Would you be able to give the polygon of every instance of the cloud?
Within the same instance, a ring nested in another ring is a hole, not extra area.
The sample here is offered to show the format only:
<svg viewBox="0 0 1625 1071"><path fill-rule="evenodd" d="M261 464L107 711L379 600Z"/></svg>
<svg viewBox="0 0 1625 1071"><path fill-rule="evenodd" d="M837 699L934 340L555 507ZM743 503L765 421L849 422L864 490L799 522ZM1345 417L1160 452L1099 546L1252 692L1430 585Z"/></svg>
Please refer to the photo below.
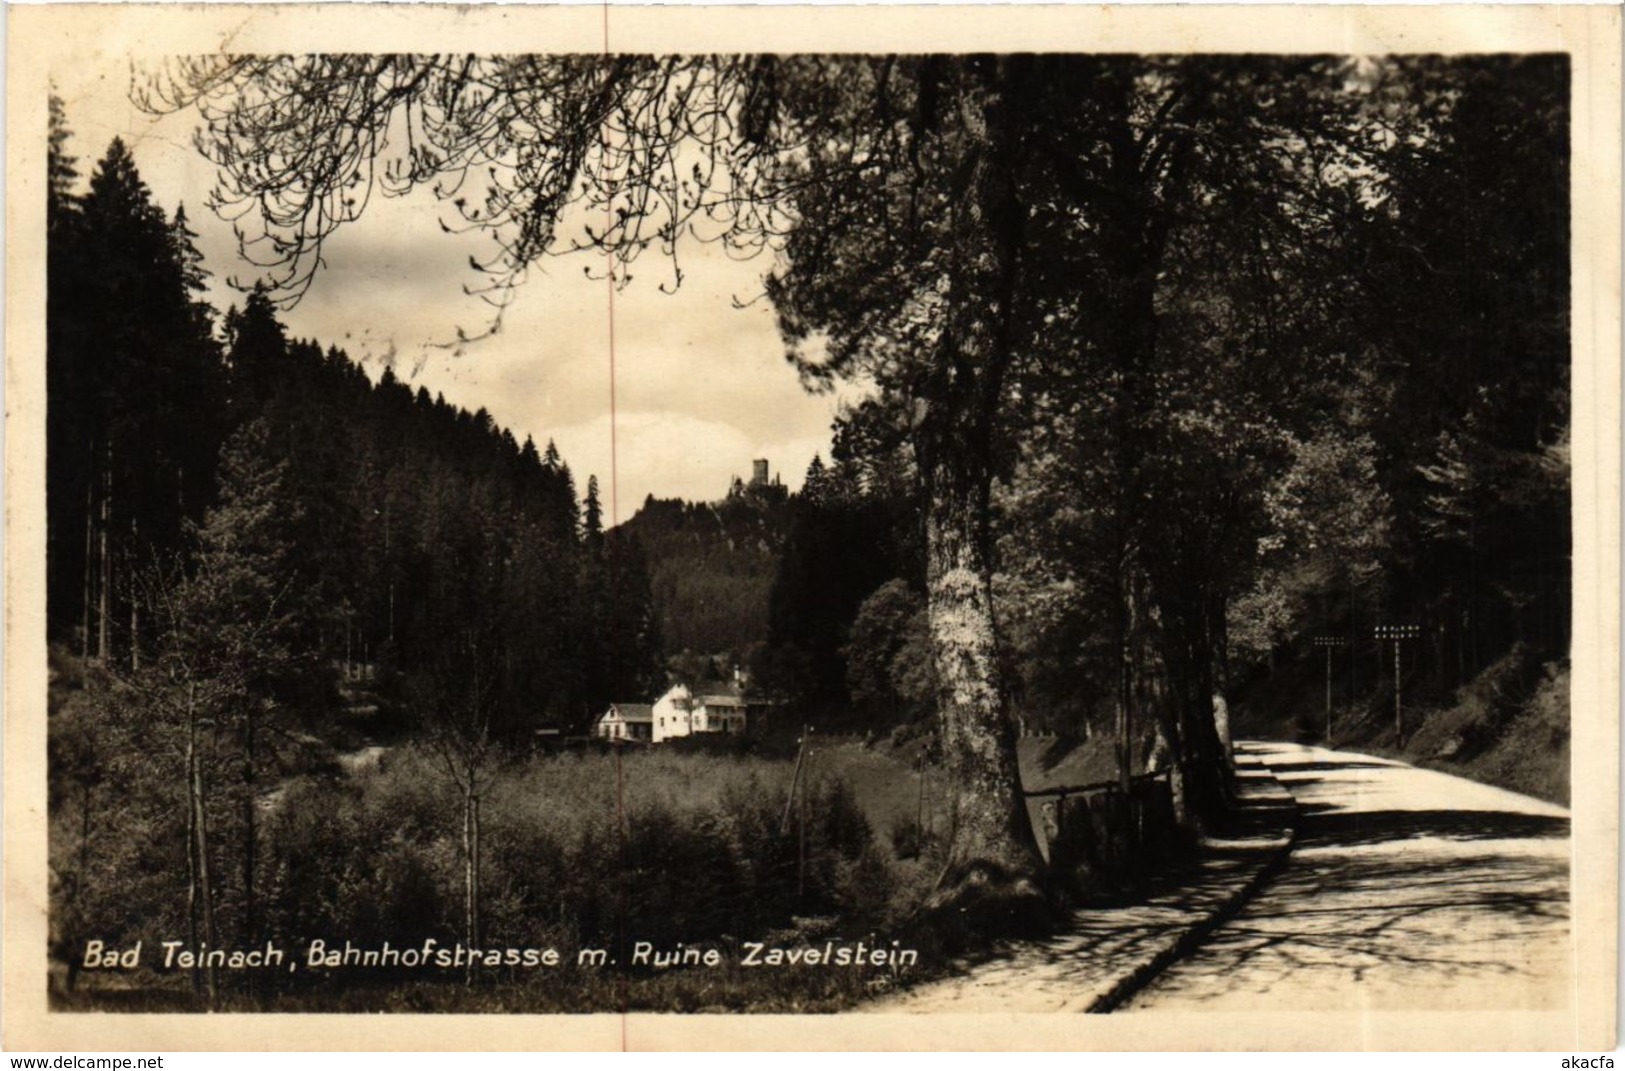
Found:
<svg viewBox="0 0 1625 1071"><path fill-rule="evenodd" d="M761 295L766 260L733 261L713 244L682 249L683 283L667 295L674 272L652 254L638 261L635 282L612 294L607 283L582 271L603 268L596 254L550 259L536 266L505 315L502 332L455 355L437 346L489 326L492 309L463 290L478 280L467 259L489 248L489 235L446 236L439 224L444 210L426 190L404 198L374 198L362 220L339 231L323 252L328 263L303 302L283 316L291 334L339 346L378 372L380 361L391 359L398 376L469 409L485 408L518 438L555 439L584 491L587 473L597 472L607 500L611 481L609 439L612 351L622 518L648 494L710 500L724 494L732 475L748 475L751 458L766 457L796 485L814 451L827 453L833 398L807 394L784 357L771 308L764 300L739 309ZM112 135L125 137L155 198L168 212L184 199L215 283L210 296L220 310L243 299L224 284L229 275L252 281L259 272L239 258L231 228L203 207L215 173L188 144L195 117L184 113L155 119L133 108L124 97L129 78L121 57L101 57L57 78L86 177Z"/></svg>

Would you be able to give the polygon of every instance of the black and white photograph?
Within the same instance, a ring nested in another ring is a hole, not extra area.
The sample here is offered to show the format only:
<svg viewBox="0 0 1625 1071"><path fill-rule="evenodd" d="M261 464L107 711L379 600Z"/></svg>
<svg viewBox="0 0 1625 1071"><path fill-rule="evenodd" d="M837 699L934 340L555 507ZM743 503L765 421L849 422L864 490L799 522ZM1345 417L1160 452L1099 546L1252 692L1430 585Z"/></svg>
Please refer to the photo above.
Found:
<svg viewBox="0 0 1625 1071"><path fill-rule="evenodd" d="M1090 1047L1089 1031L1298 1013L1329 1028L1282 1027L1283 1048L1614 1046L1617 834L1581 852L1578 828L1616 830L1618 457L1617 158L1598 163L1587 63L1618 63L1618 10L1573 16L1612 30L1597 58L1556 30L1515 47L1319 32L1303 46L1131 47L1083 32L941 46L851 24L845 46L626 32L633 9L578 8L550 48L521 13L417 11L461 26L448 34L366 40L364 4L331 47L297 26L302 10L188 13L209 28L170 43L138 7L105 24L44 7L13 23L11 53L39 41L28 111L12 113L8 210L39 219L37 255L10 254L13 341L8 354L8 765L26 762L37 833L26 948L8 928L7 996L55 1023L161 1020L174 1037L279 1013L674 1018L801 1016L819 1048L864 1014L928 1035L932 1016L1066 1016L1068 1047ZM1433 1043L1380 1024L1469 1014Z"/></svg>

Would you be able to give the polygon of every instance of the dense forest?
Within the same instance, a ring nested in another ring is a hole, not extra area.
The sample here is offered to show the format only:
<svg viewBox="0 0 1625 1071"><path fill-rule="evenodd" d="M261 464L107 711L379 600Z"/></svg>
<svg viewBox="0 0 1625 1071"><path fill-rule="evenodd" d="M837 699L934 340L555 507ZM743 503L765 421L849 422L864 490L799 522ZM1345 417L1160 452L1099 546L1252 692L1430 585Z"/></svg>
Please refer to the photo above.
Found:
<svg viewBox="0 0 1625 1071"><path fill-rule="evenodd" d="M1311 63L1169 74L1169 108L1201 98L1203 131L1181 185L1094 172L1041 179L1105 204L1141 204L1144 217L1116 219L1106 209L1083 241L1035 207L1026 240L1043 258L1029 272L1031 331L1015 351L993 434L998 447L988 501L989 551L1001 655L1016 717L1031 729L1081 736L1134 729L1142 762L1152 729L1178 733L1180 703L1205 711L1210 691L1229 695L1261 730L1290 732L1321 721L1321 636L1343 641L1333 658L1334 702L1364 739L1393 734L1393 654L1372 632L1381 623L1413 623L1420 634L1402 648L1403 687L1414 702L1442 708L1489 670L1493 696L1463 739L1431 740L1429 746L1489 748L1540 682L1566 666L1569 620L1567 67L1559 56L1395 60L1331 90ZM772 630L763 675L813 699L867 704L877 717L909 718L931 707L925 552L928 483L918 464L917 408L905 380L836 423L837 463L810 471L773 590ZM1254 131L1223 111L1226 92L1264 92L1274 108ZM1097 69L1100 117L1087 120L1110 133L1110 94L1130 91Z"/></svg>
<svg viewBox="0 0 1625 1071"><path fill-rule="evenodd" d="M233 911L232 932L261 933L268 840L259 811L288 776L331 766L339 750L378 740L431 740L465 765L493 745L523 754L535 729L582 734L610 700L646 695L663 679L649 577L636 538L604 531L595 478L583 497L556 449L518 442L484 411L466 412L383 371L375 382L341 350L287 337L263 288L222 314L202 300L207 278L182 206L166 213L140 178L127 145L115 139L81 184L66 114L51 102L48 274L48 628L54 657L50 771L54 813L75 816L52 840L60 862L58 940L77 939L94 908L109 922L119 916L91 886L124 889L130 852L148 860L157 900L173 896L172 867L187 871L188 902ZM171 837L177 815L188 831Z"/></svg>
<svg viewBox="0 0 1625 1071"><path fill-rule="evenodd" d="M852 429L863 417L855 410L838 419L830 464L815 456L799 491L788 494L782 484L735 482L724 498L698 503L651 497L617 531L637 541L647 558L667 667L682 679L723 678L734 668L745 670L756 692L795 704L796 717L853 729L883 728L931 713L929 655L923 632L922 564L917 483L889 457L863 458L853 449ZM911 700L899 701L890 663L905 635L914 637L911 668L898 667ZM878 596L866 614L858 616L871 596Z"/></svg>
<svg viewBox="0 0 1625 1071"><path fill-rule="evenodd" d="M494 758L536 726L579 727L597 703L648 695L667 656L684 650L748 661L759 686L816 714L933 726L951 833L932 863L931 912L982 933L1046 924L1052 905L1016 765L1019 726L1108 742L1122 784L1158 756L1181 831L1194 835L1226 809L1215 695L1266 734L1309 733L1324 642L1334 640L1339 715L1364 747L1413 747L1416 725L1395 724L1395 687L1431 707L1475 707L1448 735L1421 736L1429 753L1466 758L1503 740L1521 706L1565 676L1570 624L1568 63L1564 57L1008 56L708 57L278 57L177 60L157 96L202 114L200 140L238 208L263 213L283 274L221 317L199 301L202 273L182 211L160 211L117 142L80 192L61 117L52 130L49 289L51 638L109 680L106 702L53 710L53 786L64 815L89 815L114 755L162 753L189 806L187 836L149 845L203 888L207 826L231 841L233 932L258 933L256 795L334 710L362 689L442 752L462 808L467 932L479 932L480 801ZM766 285L789 355L808 381L862 380L869 396L837 418L831 451L786 501L648 502L635 520L606 534L591 480L581 504L564 460L386 375L375 384L339 352L285 337L272 302L309 284L326 238L348 217L311 215L373 175L395 174L394 194L484 183L483 196L441 206L498 238L482 278L500 290L550 251L593 249L614 273L706 216L740 249L776 250ZM693 150L715 168L658 195L582 164L606 157L651 174ZM391 160L381 132L427 114L434 150ZM698 858L779 809L764 796L691 845ZM1375 627L1414 627L1397 664ZM534 886L515 881L509 918L525 925ZM1539 748L1566 748L1566 700ZM612 223L561 236L561 212ZM681 110L740 118L723 131ZM330 122L327 100L362 103ZM467 160L513 162L472 176ZM866 859L866 835L841 840Z"/></svg>
<svg viewBox="0 0 1625 1071"><path fill-rule="evenodd" d="M664 651L669 660L687 655L742 664L766 636L768 596L786 535L788 511L783 486L750 487L737 483L723 498L698 504L649 496L637 512L615 530L640 543L646 556Z"/></svg>
<svg viewBox="0 0 1625 1071"><path fill-rule="evenodd" d="M483 410L470 413L403 383L387 367L375 382L340 350L288 337L263 289L221 315L200 299L206 280L182 207L167 215L144 185L126 146L115 139L79 193L64 116L53 111L49 265L49 627L51 638L90 662L131 674L194 653L174 647L207 621L235 623L277 646L286 663L265 678L266 698L291 715L321 717L342 678L375 679L410 721L414 678L491 667L493 733L511 735L546 726L584 732L588 717L612 698L643 694L659 679L659 647L646 568L635 540L604 532L594 478L580 501L572 472L553 447L518 442Z"/></svg>

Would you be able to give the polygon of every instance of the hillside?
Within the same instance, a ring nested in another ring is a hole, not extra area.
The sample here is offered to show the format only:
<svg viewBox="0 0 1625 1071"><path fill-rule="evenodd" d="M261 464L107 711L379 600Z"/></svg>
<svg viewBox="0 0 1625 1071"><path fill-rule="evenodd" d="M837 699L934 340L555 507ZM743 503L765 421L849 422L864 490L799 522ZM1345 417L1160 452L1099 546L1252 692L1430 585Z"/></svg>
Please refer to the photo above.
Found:
<svg viewBox="0 0 1625 1071"><path fill-rule="evenodd" d="M638 539L647 560L664 654L670 656L686 651L709 654L729 653L738 659L753 645L766 641L768 628L768 599L789 524L788 498L778 484L738 487L722 500L705 504L649 497L635 515L616 529Z"/></svg>
<svg viewBox="0 0 1625 1071"><path fill-rule="evenodd" d="M1402 746L1396 746L1393 687L1390 678L1349 704L1344 680L1333 681L1333 720L1336 746L1393 757L1565 805L1570 802L1570 667L1567 659L1544 660L1528 645L1516 644L1500 658L1454 689L1430 688L1420 675L1405 674L1400 703L1406 730ZM1322 664L1308 660L1279 666L1273 674L1252 681L1233 705L1237 736L1321 742L1325 739L1325 680Z"/></svg>

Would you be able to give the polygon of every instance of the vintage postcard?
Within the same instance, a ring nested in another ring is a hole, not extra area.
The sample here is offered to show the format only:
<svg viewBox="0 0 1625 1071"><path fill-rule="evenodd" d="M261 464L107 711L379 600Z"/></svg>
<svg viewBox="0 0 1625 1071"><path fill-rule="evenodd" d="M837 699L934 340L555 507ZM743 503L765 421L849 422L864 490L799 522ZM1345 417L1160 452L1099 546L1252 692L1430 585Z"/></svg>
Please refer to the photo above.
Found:
<svg viewBox="0 0 1625 1071"><path fill-rule="evenodd" d="M4 1044L23 1049L1613 1049L1617 987L1620 44L1618 8L638 8L38 5L8 11Z"/></svg>

